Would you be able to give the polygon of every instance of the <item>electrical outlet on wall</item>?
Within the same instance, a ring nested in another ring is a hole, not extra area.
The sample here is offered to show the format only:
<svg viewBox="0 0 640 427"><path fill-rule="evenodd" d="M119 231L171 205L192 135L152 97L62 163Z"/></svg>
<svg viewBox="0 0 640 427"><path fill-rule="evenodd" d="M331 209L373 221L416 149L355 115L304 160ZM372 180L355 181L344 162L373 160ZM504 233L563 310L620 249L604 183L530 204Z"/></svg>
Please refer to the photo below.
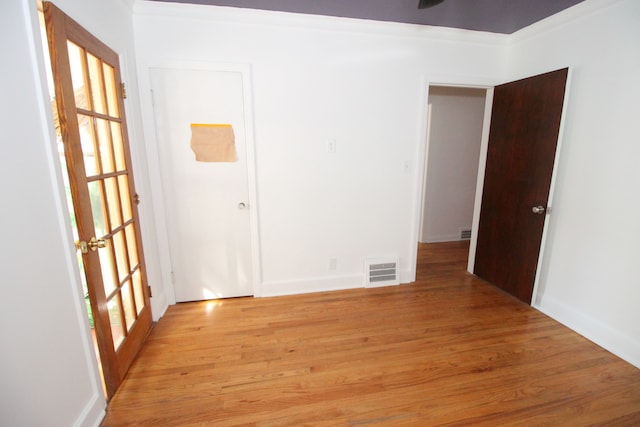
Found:
<svg viewBox="0 0 640 427"><path fill-rule="evenodd" d="M329 258L328 266L329 270L336 270L337 268L337 259L336 257L333 257Z"/></svg>

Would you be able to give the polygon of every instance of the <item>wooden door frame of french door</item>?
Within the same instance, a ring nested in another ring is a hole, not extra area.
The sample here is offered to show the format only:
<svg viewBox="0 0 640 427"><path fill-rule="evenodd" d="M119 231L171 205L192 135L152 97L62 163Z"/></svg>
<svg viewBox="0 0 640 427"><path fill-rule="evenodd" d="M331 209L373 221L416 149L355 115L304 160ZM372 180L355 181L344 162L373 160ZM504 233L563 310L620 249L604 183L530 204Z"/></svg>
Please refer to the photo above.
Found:
<svg viewBox="0 0 640 427"><path fill-rule="evenodd" d="M124 106L120 85L121 81L119 55L92 35L53 4L49 2L43 2L51 60L60 128L65 147L70 146L80 147L81 142L67 46L67 41L71 41L114 67L118 106L129 189L130 199L135 193L135 189L127 131ZM103 375L108 399L112 397L125 375L128 367L135 356L140 343L145 339L150 328L130 328L134 332L125 338L136 345L122 345L118 350L113 345L109 315L98 254L90 251L83 256L91 308L93 313L96 336L103 371ZM79 240L89 240L95 233L92 210L91 205L82 150L78 149L64 149L67 168L77 222ZM137 318L151 325L151 313L150 298L139 224L139 215L136 203L131 199L131 204L145 305Z"/></svg>

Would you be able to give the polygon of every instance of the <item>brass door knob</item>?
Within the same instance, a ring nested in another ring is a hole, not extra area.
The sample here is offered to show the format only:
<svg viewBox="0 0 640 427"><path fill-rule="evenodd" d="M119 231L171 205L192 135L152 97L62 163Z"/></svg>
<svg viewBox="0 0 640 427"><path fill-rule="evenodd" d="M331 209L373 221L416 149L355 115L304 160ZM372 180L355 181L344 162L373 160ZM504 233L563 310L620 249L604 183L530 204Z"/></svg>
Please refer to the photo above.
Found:
<svg viewBox="0 0 640 427"><path fill-rule="evenodd" d="M89 242L83 241L75 241L76 247L82 253L88 253L89 249L92 251L95 251L100 248L105 248L107 245L107 241L104 239L97 239L94 237L92 237Z"/></svg>
<svg viewBox="0 0 640 427"><path fill-rule="evenodd" d="M93 236L90 241L87 244L88 248L92 250L93 251L95 251L100 248L105 248L107 245L107 241L104 239L97 239Z"/></svg>

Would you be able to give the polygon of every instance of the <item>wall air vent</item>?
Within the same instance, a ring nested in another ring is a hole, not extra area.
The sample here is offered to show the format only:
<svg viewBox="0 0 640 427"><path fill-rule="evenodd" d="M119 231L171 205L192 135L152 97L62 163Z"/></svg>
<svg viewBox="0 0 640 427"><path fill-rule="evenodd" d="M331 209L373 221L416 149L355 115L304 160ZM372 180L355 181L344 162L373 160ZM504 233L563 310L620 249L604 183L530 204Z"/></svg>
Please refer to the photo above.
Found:
<svg viewBox="0 0 640 427"><path fill-rule="evenodd" d="M470 240L471 238L471 229L460 229L460 239L463 240Z"/></svg>
<svg viewBox="0 0 640 427"><path fill-rule="evenodd" d="M365 260L365 287L378 287L394 285L398 285L399 283L398 265L399 263L397 258L390 258L382 259L377 259Z"/></svg>

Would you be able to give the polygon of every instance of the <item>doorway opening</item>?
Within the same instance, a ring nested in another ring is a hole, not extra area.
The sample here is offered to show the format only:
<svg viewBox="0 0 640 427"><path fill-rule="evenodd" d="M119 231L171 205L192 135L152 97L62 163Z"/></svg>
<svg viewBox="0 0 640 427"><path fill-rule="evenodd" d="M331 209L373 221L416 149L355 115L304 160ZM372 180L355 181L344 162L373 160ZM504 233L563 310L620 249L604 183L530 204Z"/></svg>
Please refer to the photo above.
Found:
<svg viewBox="0 0 640 427"><path fill-rule="evenodd" d="M569 68L564 68L485 88L485 108L481 135L469 254L467 271L497 286L528 304L537 298L536 289L543 260L544 241L559 150L557 149L561 134L566 90L569 80ZM450 193L453 180L448 177L439 183L430 176L437 164L449 172L456 167L451 159L438 159L431 147L436 120L429 120L424 179L424 206L421 220L429 217L429 186L433 185ZM458 120L450 127L458 127L463 124ZM447 210L448 215L453 215L454 210Z"/></svg>
<svg viewBox="0 0 640 427"><path fill-rule="evenodd" d="M476 201L480 170L483 136L487 123L486 119L490 114L490 106L487 106L488 88L482 87L439 85L430 85L428 95L428 109L421 214L418 241L420 245L447 242L458 242L469 247L473 239L473 224L477 207Z"/></svg>

